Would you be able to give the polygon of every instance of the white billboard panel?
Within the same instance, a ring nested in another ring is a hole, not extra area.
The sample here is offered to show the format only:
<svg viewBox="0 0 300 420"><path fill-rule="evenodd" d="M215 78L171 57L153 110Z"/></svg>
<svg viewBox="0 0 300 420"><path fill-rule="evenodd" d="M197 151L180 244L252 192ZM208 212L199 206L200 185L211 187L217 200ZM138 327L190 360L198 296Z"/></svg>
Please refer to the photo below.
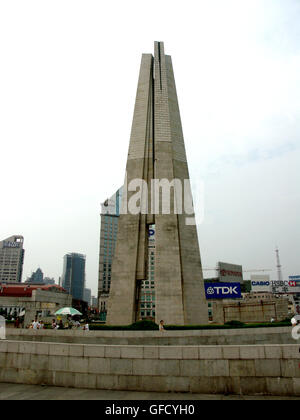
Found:
<svg viewBox="0 0 300 420"><path fill-rule="evenodd" d="M221 262L218 263L219 267L219 272L220 282L231 282L235 283L237 282L242 283L243 281L243 272L242 267L241 265L237 265Z"/></svg>
<svg viewBox="0 0 300 420"><path fill-rule="evenodd" d="M291 294L300 293L300 282L293 280L276 281L268 279L267 280L267 276L259 276L259 278L254 278L257 276L251 276L251 288L253 292L270 292L274 294Z"/></svg>
<svg viewBox="0 0 300 420"><path fill-rule="evenodd" d="M271 283L270 276L268 275L251 275L250 279L251 281L251 290L254 292L271 292Z"/></svg>

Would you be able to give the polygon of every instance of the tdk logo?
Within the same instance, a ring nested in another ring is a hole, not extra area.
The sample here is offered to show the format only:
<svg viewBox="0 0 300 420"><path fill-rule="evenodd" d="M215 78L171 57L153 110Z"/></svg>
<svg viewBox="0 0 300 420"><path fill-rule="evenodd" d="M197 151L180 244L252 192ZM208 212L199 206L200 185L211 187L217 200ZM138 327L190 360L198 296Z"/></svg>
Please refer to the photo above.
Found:
<svg viewBox="0 0 300 420"><path fill-rule="evenodd" d="M230 294L234 294L238 295L239 294L237 286L235 287L215 287L214 290L215 290L217 294L221 294L220 293L224 295Z"/></svg>
<svg viewBox="0 0 300 420"><path fill-rule="evenodd" d="M241 298L241 287L239 283L206 283L205 286L206 298L209 299L226 299Z"/></svg>

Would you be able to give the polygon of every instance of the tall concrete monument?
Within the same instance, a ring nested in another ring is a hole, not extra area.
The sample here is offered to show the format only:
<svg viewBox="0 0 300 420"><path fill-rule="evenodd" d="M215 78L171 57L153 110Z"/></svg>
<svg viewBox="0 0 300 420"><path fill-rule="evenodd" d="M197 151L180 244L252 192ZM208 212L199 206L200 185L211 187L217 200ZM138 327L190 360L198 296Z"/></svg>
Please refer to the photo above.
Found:
<svg viewBox="0 0 300 420"><path fill-rule="evenodd" d="M148 303L141 301L141 289L143 284L152 283L155 294L155 319L157 323L162 319L167 324L181 325L208 323L208 311L205 299L201 261L189 184L189 175L171 57L164 54L164 46L162 42L155 42L155 54L143 54L141 64L128 154L121 213L111 276L111 287L108 305L107 324L127 325L139 319L140 309ZM148 240L150 228L155 230L155 265L153 269L155 281L149 282L150 264Z"/></svg>

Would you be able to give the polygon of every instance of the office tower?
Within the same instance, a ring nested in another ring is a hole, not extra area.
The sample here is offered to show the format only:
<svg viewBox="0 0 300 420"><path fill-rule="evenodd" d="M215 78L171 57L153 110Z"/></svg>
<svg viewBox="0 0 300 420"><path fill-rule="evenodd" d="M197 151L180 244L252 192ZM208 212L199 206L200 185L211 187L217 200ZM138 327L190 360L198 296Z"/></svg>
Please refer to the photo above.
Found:
<svg viewBox="0 0 300 420"><path fill-rule="evenodd" d="M39 267L35 272L32 273L31 277L27 278L27 281L26 279L25 283L38 284L43 284L44 282L44 276L42 271Z"/></svg>
<svg viewBox="0 0 300 420"><path fill-rule="evenodd" d="M0 242L0 282L22 282L22 277L24 258L24 254L25 252L23 248L24 238L18 235L14 235Z"/></svg>
<svg viewBox="0 0 300 420"><path fill-rule="evenodd" d="M85 288L84 291L84 298L83 300L88 303L88 306L91 306L91 289Z"/></svg>
<svg viewBox="0 0 300 420"><path fill-rule="evenodd" d="M84 300L85 278L85 265L86 259L85 255L80 254L76 253L69 253L64 256L64 262L62 278L62 286L68 293L72 295L74 299Z"/></svg>
<svg viewBox="0 0 300 420"><path fill-rule="evenodd" d="M113 196L105 201L101 206L101 218L100 241L99 266L98 287L98 302L100 317L101 320L106 320L107 306L111 283L111 272L118 229L118 221L120 214L120 207L123 188L121 186Z"/></svg>

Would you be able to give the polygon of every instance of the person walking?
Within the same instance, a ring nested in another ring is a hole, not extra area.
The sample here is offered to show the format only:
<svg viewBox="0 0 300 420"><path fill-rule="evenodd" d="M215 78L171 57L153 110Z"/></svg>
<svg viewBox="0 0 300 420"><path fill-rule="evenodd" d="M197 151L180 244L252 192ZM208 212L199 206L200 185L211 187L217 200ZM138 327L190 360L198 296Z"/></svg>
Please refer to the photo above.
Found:
<svg viewBox="0 0 300 420"><path fill-rule="evenodd" d="M164 325L164 321L162 319L159 324L159 331L165 331Z"/></svg>

